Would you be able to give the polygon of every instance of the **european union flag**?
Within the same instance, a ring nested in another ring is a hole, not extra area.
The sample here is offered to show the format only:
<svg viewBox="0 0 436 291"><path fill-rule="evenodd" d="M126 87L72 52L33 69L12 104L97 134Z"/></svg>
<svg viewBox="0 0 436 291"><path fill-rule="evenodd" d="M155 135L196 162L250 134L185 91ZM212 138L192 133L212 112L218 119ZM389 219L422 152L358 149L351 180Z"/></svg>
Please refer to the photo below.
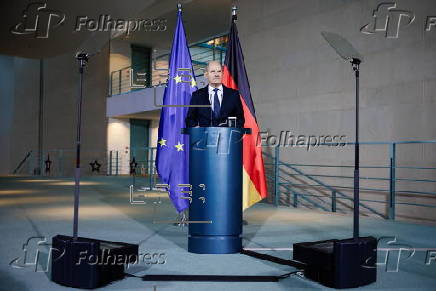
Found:
<svg viewBox="0 0 436 291"><path fill-rule="evenodd" d="M179 213L189 207L189 200L180 197L187 197L180 191L187 190L179 186L182 184L189 184L189 139L187 135L181 134L181 130L185 125L185 118L187 114L188 108L183 106L189 105L192 93L197 90L193 68L190 53L188 48L183 24L181 11L179 9L176 30L174 36L169 64L169 76L167 86L164 91L163 102L158 133L158 138L156 162L156 166L161 182L169 185L169 193L173 204Z"/></svg>

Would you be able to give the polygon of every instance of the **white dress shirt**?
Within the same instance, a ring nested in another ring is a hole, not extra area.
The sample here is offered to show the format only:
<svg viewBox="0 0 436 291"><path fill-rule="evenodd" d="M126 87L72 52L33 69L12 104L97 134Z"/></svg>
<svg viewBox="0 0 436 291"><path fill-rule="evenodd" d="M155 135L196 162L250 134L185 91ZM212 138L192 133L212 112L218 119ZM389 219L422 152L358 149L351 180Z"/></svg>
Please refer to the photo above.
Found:
<svg viewBox="0 0 436 291"><path fill-rule="evenodd" d="M211 105L212 111L214 107L214 100L215 92L214 90L215 88L209 85L208 84L209 100ZM220 107L221 107L223 95L223 86L221 85L217 87L218 91L217 90L218 98L220 103Z"/></svg>

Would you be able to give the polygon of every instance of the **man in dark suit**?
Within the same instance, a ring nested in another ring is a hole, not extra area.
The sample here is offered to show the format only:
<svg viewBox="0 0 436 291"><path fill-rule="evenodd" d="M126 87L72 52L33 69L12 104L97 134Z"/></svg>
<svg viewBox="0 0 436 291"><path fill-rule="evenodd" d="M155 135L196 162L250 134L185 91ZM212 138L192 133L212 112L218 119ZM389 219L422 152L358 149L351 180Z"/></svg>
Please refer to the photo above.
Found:
<svg viewBox="0 0 436 291"><path fill-rule="evenodd" d="M222 84L222 67L220 63L216 61L212 61L208 63L205 73L205 77L208 81L209 85L194 92L191 99L190 105L210 105L210 107L189 107L188 113L185 121L187 127L229 126L228 121L228 117L236 117L236 127L244 127L244 115L239 93L238 91L224 86Z"/></svg>

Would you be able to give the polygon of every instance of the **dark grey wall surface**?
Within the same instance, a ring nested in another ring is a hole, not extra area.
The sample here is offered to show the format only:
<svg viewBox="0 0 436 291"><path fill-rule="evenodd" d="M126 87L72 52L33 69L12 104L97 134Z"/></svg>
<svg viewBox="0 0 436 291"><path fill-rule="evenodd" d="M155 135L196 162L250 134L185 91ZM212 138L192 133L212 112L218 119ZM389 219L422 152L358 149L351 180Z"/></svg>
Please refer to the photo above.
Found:
<svg viewBox="0 0 436 291"><path fill-rule="evenodd" d="M0 56L0 125L0 146L2 162L0 164L0 173L4 174L9 172L10 154L10 136L13 124L14 90L15 86L14 71L11 69L14 65L14 58L7 56Z"/></svg>
<svg viewBox="0 0 436 291"><path fill-rule="evenodd" d="M335 32L348 39L365 58L361 68L360 140L364 141L436 140L436 26L425 32L427 16L436 16L436 2L431 0L415 1L391 1L397 3L390 13L388 32L389 36L395 32L395 11L401 10L415 18L409 26L407 16L401 18L398 37L387 37L383 30L368 35L359 31L363 26L374 21L373 14L382 1L344 1L332 0L280 1L240 0L238 4L238 27L258 120L262 129L276 135L287 130L296 135L346 135L349 142L354 142L355 99L354 75L350 64L342 60L321 36L322 31ZM329 148L324 147L312 148L309 152L304 148L283 148L280 155L286 162L314 164L354 165L353 146ZM397 158L398 165L436 166L436 144L430 145L404 145L398 147ZM389 165L389 146L361 146L361 160L364 165ZM352 169L329 169L313 167L303 169L308 173L352 176ZM436 191L435 183L419 184L398 182L397 189L413 189L423 191ZM403 172L399 170L398 177L436 178L435 172ZM362 176L390 177L387 169L362 169ZM329 184L343 183L352 186L352 180L324 180ZM372 182L372 186L388 188L387 181ZM377 16L380 22L386 19L380 8ZM371 184L363 181L363 186ZM412 201L419 200L415 196Z"/></svg>

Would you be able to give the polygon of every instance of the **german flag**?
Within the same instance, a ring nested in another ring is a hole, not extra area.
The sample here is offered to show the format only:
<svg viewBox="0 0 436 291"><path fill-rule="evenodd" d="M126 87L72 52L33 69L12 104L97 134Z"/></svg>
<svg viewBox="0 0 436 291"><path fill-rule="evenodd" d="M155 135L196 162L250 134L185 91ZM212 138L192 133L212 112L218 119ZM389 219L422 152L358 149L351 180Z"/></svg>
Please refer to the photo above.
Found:
<svg viewBox="0 0 436 291"><path fill-rule="evenodd" d="M245 122L244 127L252 129L252 133L243 137L243 209L250 207L267 196L267 191L262 151L261 146L256 146L256 142L259 134L259 127L257 123L253 101L251 96L250 87L244 63L244 59L238 36L237 28L235 23L236 17L233 16L227 49L225 62L223 68L223 82L224 86L238 90L240 94L241 101L243 106Z"/></svg>

